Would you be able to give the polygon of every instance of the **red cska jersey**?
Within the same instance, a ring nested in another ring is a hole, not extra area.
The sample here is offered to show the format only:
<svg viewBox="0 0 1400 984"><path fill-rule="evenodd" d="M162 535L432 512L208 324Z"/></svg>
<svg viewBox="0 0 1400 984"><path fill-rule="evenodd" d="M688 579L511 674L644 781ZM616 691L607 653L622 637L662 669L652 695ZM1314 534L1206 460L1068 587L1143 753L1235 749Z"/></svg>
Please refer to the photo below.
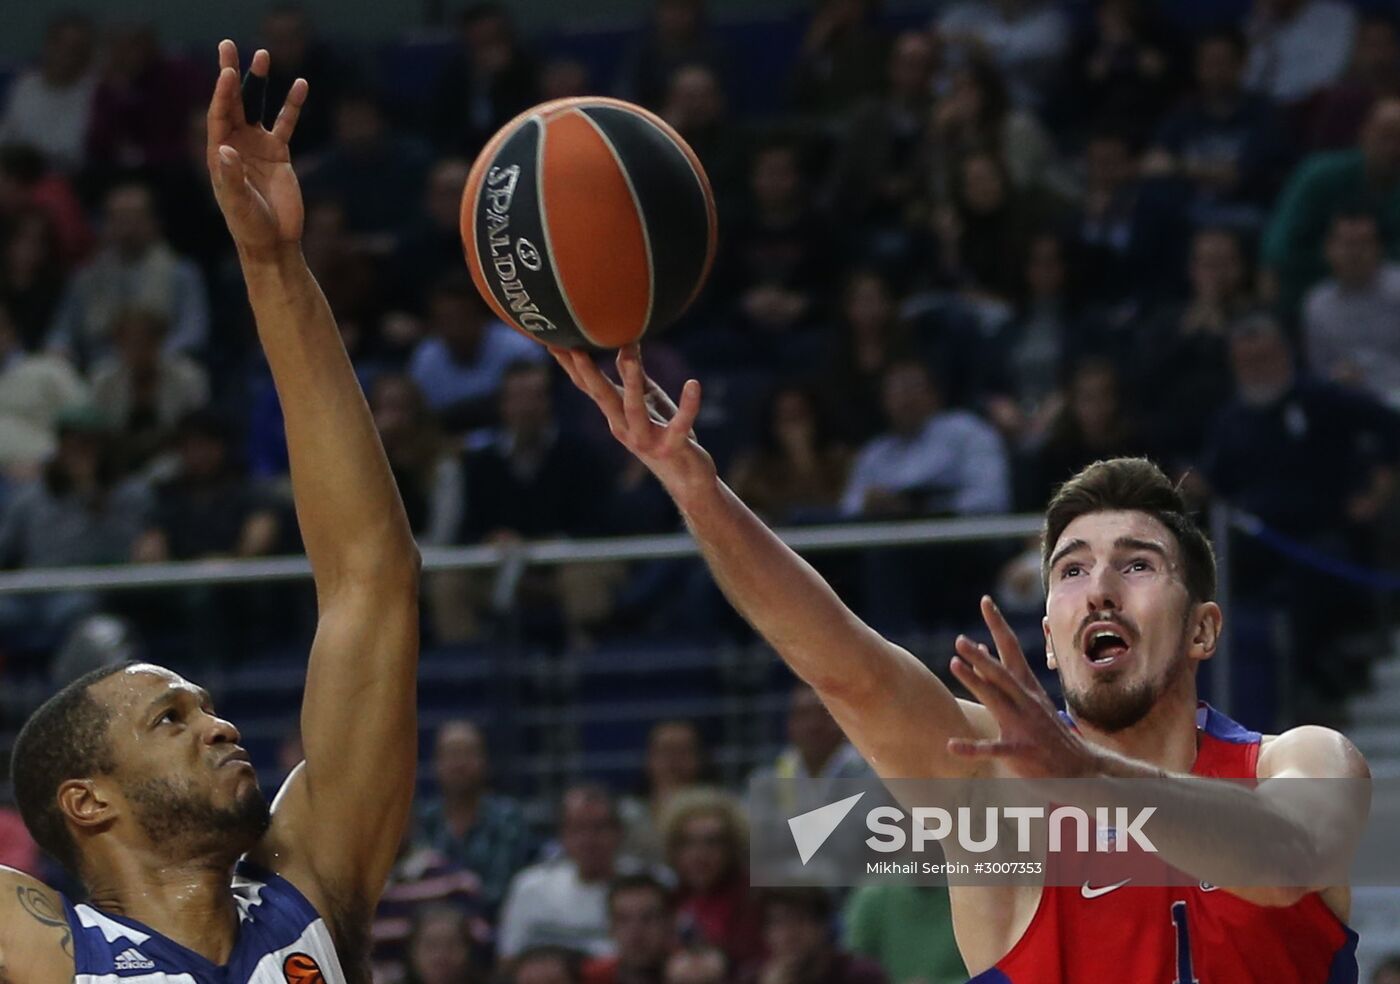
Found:
<svg viewBox="0 0 1400 984"><path fill-rule="evenodd" d="M1019 941L993 968L972 979L968 984L1086 984L1105 981L1126 984L1356 984L1359 975L1355 955L1357 937L1314 892L1289 907L1262 907L1205 884L1179 887L1045 886L1035 916ZM1219 778L1255 778L1261 738L1203 703L1198 708L1199 749L1191 774Z"/></svg>

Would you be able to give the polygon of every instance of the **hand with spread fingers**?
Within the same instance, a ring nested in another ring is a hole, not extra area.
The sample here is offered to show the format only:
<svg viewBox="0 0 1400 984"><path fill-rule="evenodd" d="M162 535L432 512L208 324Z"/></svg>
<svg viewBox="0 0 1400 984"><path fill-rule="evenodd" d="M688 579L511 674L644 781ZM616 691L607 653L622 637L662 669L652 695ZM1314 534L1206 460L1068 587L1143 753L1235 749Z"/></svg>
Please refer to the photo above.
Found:
<svg viewBox="0 0 1400 984"><path fill-rule="evenodd" d="M307 81L296 79L270 131L245 110L245 95L257 96L251 101L260 105L270 65L270 54L261 48L254 54L247 78L240 87L238 50L233 42L226 39L219 44L220 71L208 112L207 162L217 200L240 253L246 257L300 242L304 215L300 187L290 162L289 142L308 92Z"/></svg>
<svg viewBox="0 0 1400 984"><path fill-rule="evenodd" d="M576 386L601 409L613 435L655 475L673 496L715 478L715 463L697 441L692 429L700 408L701 393L699 381L692 379L685 382L678 407L656 383L644 374L639 347L634 343L619 350L616 363L622 383L621 387L602 374L589 351L551 348L550 352Z"/></svg>
<svg viewBox="0 0 1400 984"><path fill-rule="evenodd" d="M950 663L953 674L991 714L1000 731L996 739L953 738L948 741L948 752L968 758L999 761L1012 776L1028 779L1086 778L1097 774L1099 753L1062 721L1050 699L1029 666L1015 634L990 597L982 597L981 610L998 652L995 657L987 646L960 635L955 644L957 654Z"/></svg>

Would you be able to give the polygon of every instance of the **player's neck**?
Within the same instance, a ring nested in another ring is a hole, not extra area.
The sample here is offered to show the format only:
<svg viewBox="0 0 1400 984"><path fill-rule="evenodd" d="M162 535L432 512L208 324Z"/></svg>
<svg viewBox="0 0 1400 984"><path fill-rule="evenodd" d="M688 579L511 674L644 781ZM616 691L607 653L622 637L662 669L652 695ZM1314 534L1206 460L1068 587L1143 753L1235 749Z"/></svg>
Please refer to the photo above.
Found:
<svg viewBox="0 0 1400 984"><path fill-rule="evenodd" d="M1093 743L1125 757L1177 773L1189 773L1195 760L1198 747L1196 720L1198 698L1194 678L1187 678L1164 693L1150 711L1137 724L1118 732L1104 733L1083 722L1077 722L1080 732Z"/></svg>
<svg viewBox="0 0 1400 984"><path fill-rule="evenodd" d="M149 865L135 861L121 865L105 878L91 880L89 903L100 910L134 920L222 967L229 959L236 941L239 922L236 904L230 891L231 867L225 864L199 860L175 865Z"/></svg>

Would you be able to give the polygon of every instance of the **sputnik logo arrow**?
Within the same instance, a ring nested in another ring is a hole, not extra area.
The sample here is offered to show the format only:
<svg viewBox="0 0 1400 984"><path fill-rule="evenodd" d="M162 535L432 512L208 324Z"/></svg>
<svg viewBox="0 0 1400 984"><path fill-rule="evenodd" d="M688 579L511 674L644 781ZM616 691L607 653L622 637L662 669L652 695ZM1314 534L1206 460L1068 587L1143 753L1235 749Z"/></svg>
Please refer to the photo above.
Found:
<svg viewBox="0 0 1400 984"><path fill-rule="evenodd" d="M803 866L813 857L858 802L865 794L863 792L789 819L788 823Z"/></svg>

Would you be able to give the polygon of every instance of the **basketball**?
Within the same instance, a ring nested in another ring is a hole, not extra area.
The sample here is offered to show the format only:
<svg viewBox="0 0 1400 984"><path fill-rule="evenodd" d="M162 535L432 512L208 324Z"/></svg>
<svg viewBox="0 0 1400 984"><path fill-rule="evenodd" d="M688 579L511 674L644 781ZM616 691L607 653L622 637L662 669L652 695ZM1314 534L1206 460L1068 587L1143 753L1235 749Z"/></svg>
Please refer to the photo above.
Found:
<svg viewBox="0 0 1400 984"><path fill-rule="evenodd" d="M316 960L308 954L298 952L287 957L283 967L285 980L290 984L324 984L324 978L323 973Z"/></svg>
<svg viewBox="0 0 1400 984"><path fill-rule="evenodd" d="M543 344L567 348L617 348L677 319L695 298L712 265L717 241L716 211L712 190L702 165L687 143L659 117L637 106L616 99L584 97L543 103L506 124L484 147L468 176L461 207L461 229L468 268L487 303L504 322Z"/></svg>

